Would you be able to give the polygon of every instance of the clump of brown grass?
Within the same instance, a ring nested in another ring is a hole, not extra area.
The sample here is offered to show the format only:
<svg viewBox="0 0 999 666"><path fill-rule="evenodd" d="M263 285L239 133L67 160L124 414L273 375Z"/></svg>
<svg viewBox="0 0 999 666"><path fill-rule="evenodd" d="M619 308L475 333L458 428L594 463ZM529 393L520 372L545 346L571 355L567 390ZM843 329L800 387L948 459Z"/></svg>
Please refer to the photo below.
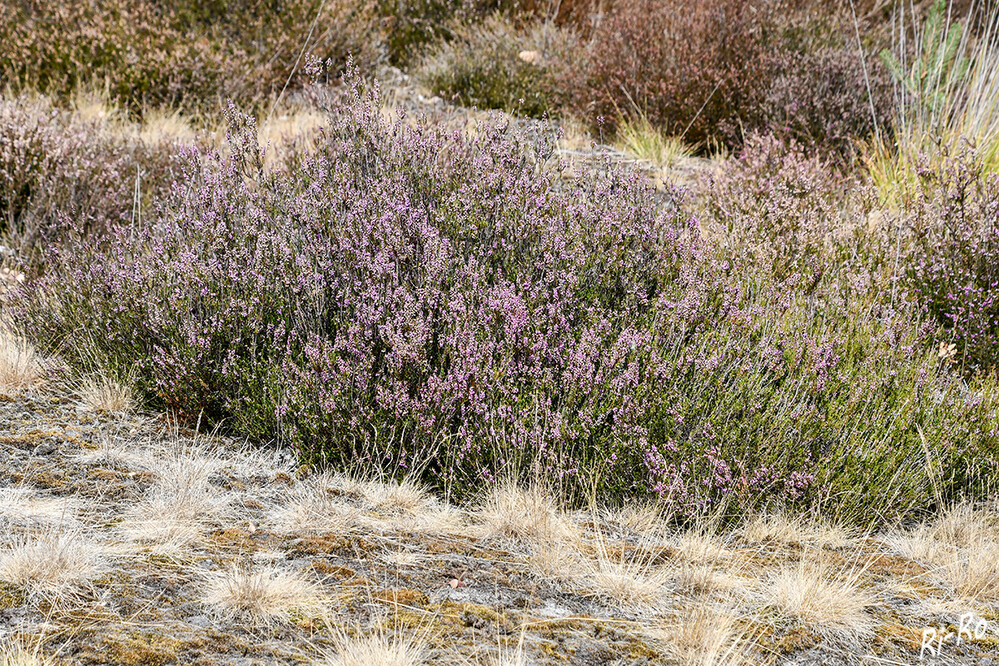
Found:
<svg viewBox="0 0 999 666"><path fill-rule="evenodd" d="M829 638L848 640L857 640L870 635L873 628L873 618L865 611L872 603L871 597L861 589L856 576L840 579L824 564L803 560L796 565L786 568L771 577L763 588L768 604L780 614L805 625L814 631Z"/></svg>
<svg viewBox="0 0 999 666"><path fill-rule="evenodd" d="M281 496L270 512L269 518L274 527L280 532L288 534L306 534L310 533L347 534L357 527L360 511L343 500L342 481L340 477L328 474L316 474L297 483Z"/></svg>
<svg viewBox="0 0 999 666"><path fill-rule="evenodd" d="M666 651L684 666L734 666L748 662L746 656L748 641L744 632L739 627L737 619L733 614L716 610L706 605L702 604L691 611L684 612L678 623L661 629L655 633L666 645Z"/></svg>
<svg viewBox="0 0 999 666"><path fill-rule="evenodd" d="M230 508L230 497L209 483L209 479L223 463L220 457L188 448L163 458L151 455L143 459L144 465L159 476L157 481L142 500L126 514L122 528L130 539L137 542L153 544L159 552L172 552L182 548L197 539L205 522L226 515Z"/></svg>
<svg viewBox="0 0 999 666"><path fill-rule="evenodd" d="M549 492L537 485L524 488L511 481L505 481L491 488L478 512L483 529L488 536L501 537L531 542L551 543L558 541L572 541L578 538L577 531L570 521L559 509Z"/></svg>
<svg viewBox="0 0 999 666"><path fill-rule="evenodd" d="M29 648L19 641L4 640L0 642L0 666L50 666L55 663L52 659L40 653L40 642L36 642L34 648Z"/></svg>
<svg viewBox="0 0 999 666"><path fill-rule="evenodd" d="M16 536L0 554L0 580L26 588L29 592L49 598L60 599L77 589L79 585L95 578L108 569L103 548L77 531L48 531L33 535Z"/></svg>
<svg viewBox="0 0 999 666"><path fill-rule="evenodd" d="M10 527L26 528L64 526L74 525L77 521L79 508L78 503L71 499L46 496L31 488L13 487L0 489L0 525L6 529Z"/></svg>
<svg viewBox="0 0 999 666"><path fill-rule="evenodd" d="M428 492L424 486L410 479L403 479L402 481L394 482L369 481L364 483L361 490L362 496L379 510L398 513L413 513L428 502Z"/></svg>
<svg viewBox="0 0 999 666"><path fill-rule="evenodd" d="M14 396L23 394L42 385L44 379L43 364L41 358L31 344L22 337L5 326L0 325L0 393Z"/></svg>
<svg viewBox="0 0 999 666"><path fill-rule="evenodd" d="M323 597L318 586L297 572L277 568L271 565L253 571L237 566L206 574L200 590L201 602L222 621L244 623L254 627L266 627L288 622L296 615L314 615L322 610Z"/></svg>
<svg viewBox="0 0 999 666"><path fill-rule="evenodd" d="M422 640L411 637L391 637L382 632L370 632L351 637L344 634L337 639L336 653L324 662L328 666L417 666L426 662Z"/></svg>
<svg viewBox="0 0 999 666"><path fill-rule="evenodd" d="M654 612L663 610L670 595L668 587L672 581L667 570L660 566L647 548L641 547L634 550L624 547L612 548L600 538L596 545L595 556L587 561L578 582L584 594L600 599L624 610L636 612Z"/></svg>
<svg viewBox="0 0 999 666"><path fill-rule="evenodd" d="M91 411L115 414L126 414L135 410L137 403L135 391L129 384L101 374L93 374L85 377L81 380L78 390L82 404Z"/></svg>
<svg viewBox="0 0 999 666"><path fill-rule="evenodd" d="M946 510L936 520L908 531L891 535L885 540L892 549L904 557L921 562L929 567L932 576L964 599L985 600L999 598L999 533L994 515L983 508L961 503Z"/></svg>
<svg viewBox="0 0 999 666"><path fill-rule="evenodd" d="M758 514L740 529L741 536L748 541L756 542L771 541L789 544L809 544L821 547L839 547L849 545L854 536L850 530L843 526L814 519L810 520L799 516L792 516L784 513Z"/></svg>

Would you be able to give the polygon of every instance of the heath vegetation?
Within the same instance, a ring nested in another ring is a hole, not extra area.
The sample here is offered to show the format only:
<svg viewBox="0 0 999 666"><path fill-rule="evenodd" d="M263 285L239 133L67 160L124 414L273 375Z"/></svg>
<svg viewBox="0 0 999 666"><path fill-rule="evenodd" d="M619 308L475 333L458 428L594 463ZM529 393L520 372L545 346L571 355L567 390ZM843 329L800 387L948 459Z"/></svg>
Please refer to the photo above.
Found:
<svg viewBox="0 0 999 666"><path fill-rule="evenodd" d="M911 657L921 623L954 622L958 602L985 619L999 617L995 488L999 472L999 36L999 12L993 2L574 0L269 0L0 2L0 413L10 432L0 434L0 625L2 662L70 655L78 663L186 663L201 654L240 654L239 640L270 635L274 660L325 663L434 663L460 644L469 663L645 658L650 663L782 663L817 649L817 658ZM187 628L158 636L135 629L146 622ZM190 631L218 631L196 648ZM123 620L120 636L92 627Z"/></svg>

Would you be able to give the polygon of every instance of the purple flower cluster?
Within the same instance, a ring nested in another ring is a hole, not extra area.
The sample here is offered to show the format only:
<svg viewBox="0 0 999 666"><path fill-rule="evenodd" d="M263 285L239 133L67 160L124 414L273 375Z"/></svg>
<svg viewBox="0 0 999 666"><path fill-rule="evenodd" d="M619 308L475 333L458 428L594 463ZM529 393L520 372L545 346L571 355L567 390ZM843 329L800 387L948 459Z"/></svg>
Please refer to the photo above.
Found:
<svg viewBox="0 0 999 666"><path fill-rule="evenodd" d="M377 94L363 94L356 84L345 96L316 93L331 112L315 152L268 171L252 120L231 111L227 153L192 152L187 175L143 226L124 226L56 258L47 274L29 286L20 307L39 339L59 340L67 360L137 371L149 401L195 418L201 414L242 436L291 442L308 462L339 466L361 464L414 470L458 493L506 475L541 474L582 495L593 488L608 496L660 496L688 515L724 501L740 506L805 503L827 495L854 509L901 496L899 511L920 505L940 486L955 493L974 490L963 470L997 431L994 399L972 403L947 391L948 380L911 349L915 337L890 310L856 322L810 304L809 285L789 279L762 286L732 261L720 260L674 192L666 197L627 172L568 176L554 156L553 137L524 138L498 120L456 130L383 116ZM922 436L944 470L935 480L926 475Z"/></svg>
<svg viewBox="0 0 999 666"><path fill-rule="evenodd" d="M980 156L967 147L933 167L920 168L918 192L906 202L901 220L913 236L914 246L907 273L914 296L924 311L942 328L942 342L955 344L955 359L969 370L994 372L999 365L999 175L986 173Z"/></svg>

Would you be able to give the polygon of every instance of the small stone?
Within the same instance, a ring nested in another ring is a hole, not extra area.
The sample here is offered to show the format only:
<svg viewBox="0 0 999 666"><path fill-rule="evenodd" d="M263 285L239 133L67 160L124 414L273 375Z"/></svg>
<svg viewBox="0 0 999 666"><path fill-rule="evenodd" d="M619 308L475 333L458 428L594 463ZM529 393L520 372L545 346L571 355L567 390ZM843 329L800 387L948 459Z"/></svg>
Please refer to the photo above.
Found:
<svg viewBox="0 0 999 666"><path fill-rule="evenodd" d="M535 64L539 58L539 53L535 50L524 50L519 53L518 56L521 60L529 64Z"/></svg>
<svg viewBox="0 0 999 666"><path fill-rule="evenodd" d="M44 455L49 455L53 453L57 450L57 446L52 442L43 442L34 449L33 455L39 456Z"/></svg>

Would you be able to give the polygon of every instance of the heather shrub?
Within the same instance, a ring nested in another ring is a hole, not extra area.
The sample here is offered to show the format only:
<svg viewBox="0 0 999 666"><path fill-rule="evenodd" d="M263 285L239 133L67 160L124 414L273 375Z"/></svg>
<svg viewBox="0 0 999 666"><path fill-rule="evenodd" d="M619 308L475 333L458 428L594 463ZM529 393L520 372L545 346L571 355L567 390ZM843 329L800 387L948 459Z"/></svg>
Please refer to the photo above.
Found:
<svg viewBox="0 0 999 666"><path fill-rule="evenodd" d="M564 85L572 98L572 110L592 118L613 118L636 107L654 124L693 143L722 143L737 147L752 130L784 130L799 141L843 151L855 137L867 135L873 123L863 65L854 40L820 39L817 35L852 35L853 26L846 32L833 6L799 0L712 0L694 4L674 1L622 0L615 2L593 29L586 57L568 70ZM871 87L878 110L885 108L887 89L876 72Z"/></svg>
<svg viewBox="0 0 999 666"><path fill-rule="evenodd" d="M302 51L342 65L350 52L361 65L378 59L379 42L371 9L361 0L337 0L320 4L319 0L300 0L236 2L227 0L211 2L129 0L59 3L34 0L20 0L0 6L0 40L5 46L0 55L0 78L19 89L34 88L60 99L69 98L79 87L94 86L105 90L112 100L132 110L161 105L212 108L228 97L254 102L280 90L292 73Z"/></svg>
<svg viewBox="0 0 999 666"><path fill-rule="evenodd" d="M987 171L981 155L967 147L942 161L939 156L925 159L917 174L917 190L903 205L902 224L913 236L913 247L906 273L914 297L934 322L940 326L941 353L968 370L994 373L999 361L999 175Z"/></svg>
<svg viewBox="0 0 999 666"><path fill-rule="evenodd" d="M175 175L174 147L165 142L154 144L117 136L97 121L88 121L53 107L43 98L21 98L0 101L0 230L6 243L19 253L29 255L40 241L57 242L98 232L130 215L135 207L151 197L153 192L165 190ZM140 199L136 200L137 177Z"/></svg>
<svg viewBox="0 0 999 666"><path fill-rule="evenodd" d="M796 274L815 285L829 270L837 270L846 262L852 262L855 268L873 269L883 248L880 230L867 228L875 203L865 183L835 167L819 156L811 155L798 143L769 134L751 136L737 157L725 162L701 179L698 198L702 227L714 238L722 255L743 270L762 271L770 278L782 281Z"/></svg>
<svg viewBox="0 0 999 666"><path fill-rule="evenodd" d="M550 70L567 60L564 54L574 47L572 34L558 27L537 25L530 29L518 30L510 21L495 15L480 23L465 25L457 29L450 40L437 46L427 57L421 69L422 79L435 93L464 105L505 110L538 118L556 109L560 94L556 74Z"/></svg>
<svg viewBox="0 0 999 666"><path fill-rule="evenodd" d="M355 89L332 112L315 152L283 169L267 170L251 120L230 112L229 150L194 154L187 175L147 226L118 229L85 248L78 248L25 288L15 309L38 340L58 349L69 363L96 362L101 368L132 370L148 403L209 419L247 437L292 442L305 460L322 465L418 468L426 480L461 494L505 475L545 474L581 499L593 490L608 496L659 496L686 516L727 502L739 509L774 504L829 508L852 519L892 518L961 494L976 496L994 467L997 422L994 385L967 390L920 347L910 312L883 304L846 307L834 318L794 283L772 288L730 263L718 260L684 209L628 172L573 178L560 173L551 137L522 138L500 121L469 133L383 118L379 100Z"/></svg>
<svg viewBox="0 0 999 666"><path fill-rule="evenodd" d="M761 102L758 124L802 144L833 151L844 157L852 157L860 140L875 135L889 124L892 112L890 79L885 68L875 60L864 63L855 45L822 47L812 52L783 51L771 57L774 77Z"/></svg>
<svg viewBox="0 0 999 666"><path fill-rule="evenodd" d="M652 122L695 143L717 136L734 140L738 134L738 110L758 103L765 81L764 48L765 33L777 3L749 3L721 0L691 4L678 2L654 2L650 0L621 0L615 4L593 31L587 60L577 70L575 110L593 117L598 115L610 118L637 105Z"/></svg>

